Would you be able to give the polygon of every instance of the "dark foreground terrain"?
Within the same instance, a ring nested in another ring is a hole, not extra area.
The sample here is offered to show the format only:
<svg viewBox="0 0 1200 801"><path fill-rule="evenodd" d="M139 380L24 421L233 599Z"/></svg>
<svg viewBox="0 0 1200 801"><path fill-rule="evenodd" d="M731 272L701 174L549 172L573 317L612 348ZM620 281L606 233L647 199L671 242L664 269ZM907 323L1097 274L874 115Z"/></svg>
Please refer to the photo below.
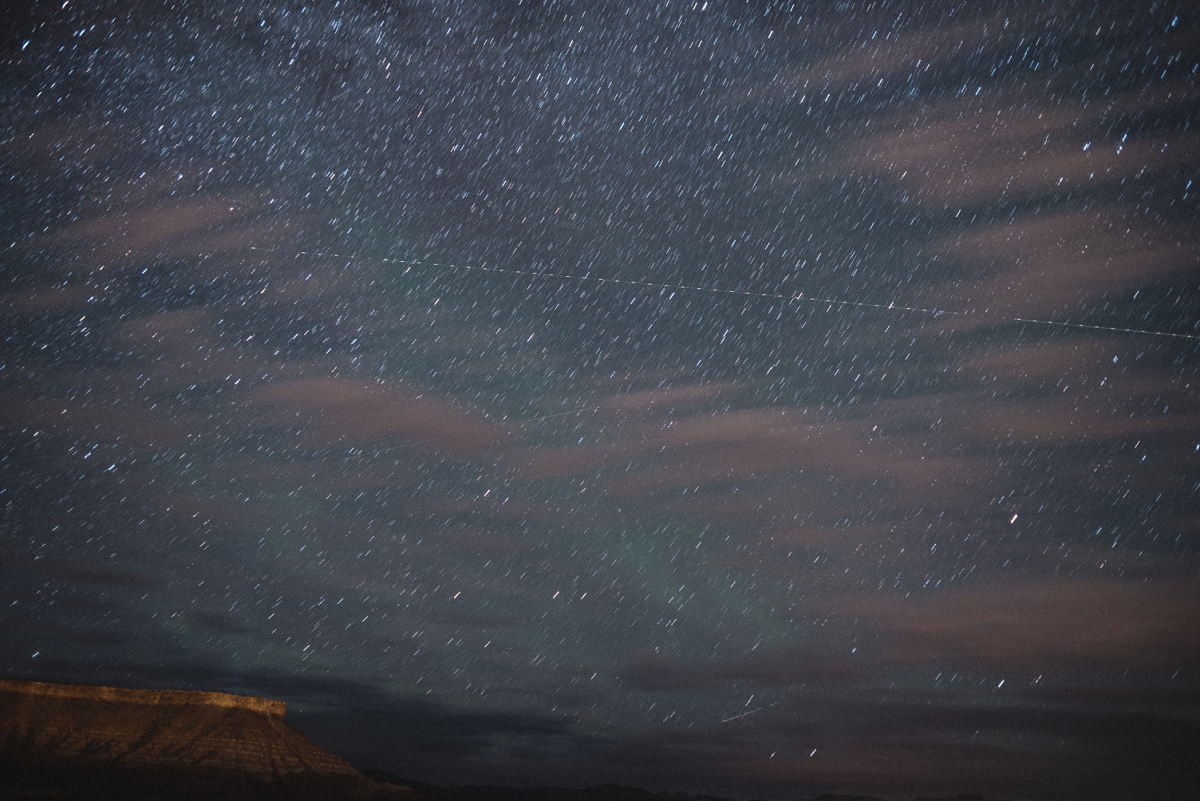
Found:
<svg viewBox="0 0 1200 801"><path fill-rule="evenodd" d="M411 789L372 780L361 776L302 774L287 775L272 779L263 779L243 773L163 768L127 768L55 763L29 764L7 760L0 764L0 798L45 801L228 801L336 801L421 801L422 796Z"/></svg>
<svg viewBox="0 0 1200 801"><path fill-rule="evenodd" d="M429 801L733 801L727 798L704 795L690 795L682 792L668 793L662 792L656 793L637 788L611 785L583 789L550 787L519 787L473 786L445 787L404 780L384 774L370 774L384 781L412 788ZM873 795L839 795L823 794L811 801L883 801ZM959 795L951 799L918 798L913 801L988 801L977 795Z"/></svg>
<svg viewBox="0 0 1200 801"><path fill-rule="evenodd" d="M286 721L286 704L269 699L215 693L141 690L0 680L0 798L45 801L347 801L730 801L707 796L660 793L611 785L593 788L438 787L382 774L364 775L340 758L317 747ZM822 796L817 801L881 801L869 796ZM959 796L957 801L983 801L975 796Z"/></svg>
<svg viewBox="0 0 1200 801"><path fill-rule="evenodd" d="M585 789L545 787L441 787L412 782L402 785L377 779L347 776L291 775L272 780L260 780L248 776L166 770L134 771L117 769L77 768L60 765L24 766L14 771L11 763L0 768L0 798L45 801L235 801L342 801L546 801L733 801L725 798L681 793L655 793L641 789L611 785ZM882 801L871 795L822 795L813 801ZM986 801L978 796L963 795L950 799L919 798L915 801Z"/></svg>

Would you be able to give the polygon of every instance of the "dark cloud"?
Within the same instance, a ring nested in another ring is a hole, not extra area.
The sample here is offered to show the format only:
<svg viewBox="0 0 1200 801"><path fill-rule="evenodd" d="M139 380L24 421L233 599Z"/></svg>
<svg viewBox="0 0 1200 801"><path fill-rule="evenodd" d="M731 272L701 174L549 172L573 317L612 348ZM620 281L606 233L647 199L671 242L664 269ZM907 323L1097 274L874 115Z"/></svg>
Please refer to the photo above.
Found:
<svg viewBox="0 0 1200 801"><path fill-rule="evenodd" d="M149 571L139 567L128 567L119 565L87 563L52 557L35 563L37 570L57 581L106 585L120 588L137 589L149 588L155 586L157 582Z"/></svg>
<svg viewBox="0 0 1200 801"><path fill-rule="evenodd" d="M792 687L817 682L854 683L866 674L865 660L833 656L811 647L794 645L768 647L747 656L716 661L697 665L654 652L630 654L621 677L631 687L639 690L661 692L709 692L712 684L743 684L750 687Z"/></svg>
<svg viewBox="0 0 1200 801"><path fill-rule="evenodd" d="M496 765L502 766L499 775L503 780L516 781L539 762L553 765L572 758L588 738L572 733L570 723L561 717L537 716L519 713L477 713L454 709L433 701L422 699L405 702L393 702L386 708L348 708L336 711L315 710L296 713L292 718L318 744L354 742L350 749L341 749L352 763L374 766L401 777L424 776L433 781L450 784L479 783L497 776Z"/></svg>
<svg viewBox="0 0 1200 801"><path fill-rule="evenodd" d="M235 617L221 613L199 612L191 615L192 620L201 626L222 634L231 634L236 635L249 633L254 630Z"/></svg>

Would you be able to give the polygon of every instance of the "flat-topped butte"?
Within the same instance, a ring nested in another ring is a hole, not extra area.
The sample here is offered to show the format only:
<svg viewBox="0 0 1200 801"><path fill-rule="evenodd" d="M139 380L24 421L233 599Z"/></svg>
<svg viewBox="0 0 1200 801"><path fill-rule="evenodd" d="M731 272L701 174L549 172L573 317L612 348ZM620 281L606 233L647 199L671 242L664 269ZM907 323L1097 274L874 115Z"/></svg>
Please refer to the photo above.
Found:
<svg viewBox="0 0 1200 801"><path fill-rule="evenodd" d="M57 684L43 682L0 679L0 691L55 697L63 697L134 704L156 705L199 706L243 709L286 720L286 702L259 697L213 692L170 690L139 690L102 686Z"/></svg>

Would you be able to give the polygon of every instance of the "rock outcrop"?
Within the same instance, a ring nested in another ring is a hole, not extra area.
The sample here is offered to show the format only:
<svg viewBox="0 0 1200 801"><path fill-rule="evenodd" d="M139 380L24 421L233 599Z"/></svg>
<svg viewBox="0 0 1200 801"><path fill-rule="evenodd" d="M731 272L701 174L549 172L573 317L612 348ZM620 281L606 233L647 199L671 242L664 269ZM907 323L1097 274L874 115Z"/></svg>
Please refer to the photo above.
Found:
<svg viewBox="0 0 1200 801"><path fill-rule="evenodd" d="M420 799L416 792L367 779L345 761L319 748L286 722L286 705L280 701L219 693L141 690L0 680L0 782L18 780L26 787L63 790L47 797L70 798L110 797L114 789L125 798L224 798L243 797ZM98 782L107 788L98 796L89 789Z"/></svg>
<svg viewBox="0 0 1200 801"><path fill-rule="evenodd" d="M167 765L241 772L258 778L271 779L294 773L360 775L343 760L315 746L285 721L286 705L279 701L218 693L140 690L0 680L0 747L6 753L37 761L80 761L130 765Z"/></svg>

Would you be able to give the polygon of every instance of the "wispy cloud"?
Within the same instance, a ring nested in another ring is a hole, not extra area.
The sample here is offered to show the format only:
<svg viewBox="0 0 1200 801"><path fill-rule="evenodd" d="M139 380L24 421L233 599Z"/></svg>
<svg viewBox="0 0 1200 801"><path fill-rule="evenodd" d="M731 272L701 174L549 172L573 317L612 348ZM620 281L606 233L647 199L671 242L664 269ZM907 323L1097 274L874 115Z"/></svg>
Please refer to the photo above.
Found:
<svg viewBox="0 0 1200 801"><path fill-rule="evenodd" d="M948 591L917 598L893 598L861 595L846 597L833 605L839 613L871 621L884 634L884 658L904 663L931 664L968 664L985 669L1017 671L1035 675L1074 665L1133 665L1164 668L1192 664L1200 653L1200 598L1191 585L1154 585L1117 581L1059 581L1042 583L1017 583Z"/></svg>
<svg viewBox="0 0 1200 801"><path fill-rule="evenodd" d="M811 99L820 100L824 93L841 91L847 88L876 88L902 77L910 80L926 75L950 61L976 57L1016 41L1021 34L1019 26L1010 26L1006 17L995 15L948 24L893 32L890 19L866 36L857 30L851 35L859 39L855 43L824 53L812 60L784 69L768 78L734 89L724 97L725 103L733 105L783 100L797 103ZM846 41L846 33L834 32L837 24L805 32L805 45L811 40ZM783 41L788 42L788 35L784 32Z"/></svg>
<svg viewBox="0 0 1200 801"><path fill-rule="evenodd" d="M505 430L435 394L418 392L397 383L370 382L337 378L306 378L264 385L250 392L248 398L252 403L297 414L299 440L311 447L356 444L388 444L399 447L410 446L430 451L445 451L464 455L493 449L506 438Z"/></svg>
<svg viewBox="0 0 1200 801"><path fill-rule="evenodd" d="M61 313L72 310L85 308L96 301L103 300L107 294L103 287L82 283L60 284L39 286L31 289L0 294L0 314L39 315Z"/></svg>
<svg viewBox="0 0 1200 801"><path fill-rule="evenodd" d="M886 174L900 191L909 191L919 199L958 204L988 203L1003 199L1011 201L1118 183L1156 171L1196 165L1198 143L1194 136L1114 141L1096 130L1104 117L1085 108L1020 106L1006 102L983 104L976 102L940 112L945 118L855 141L845 147L843 164L850 169Z"/></svg>
<svg viewBox="0 0 1200 801"><path fill-rule="evenodd" d="M148 259L156 260L210 255L221 240L213 239L212 232L218 228L259 213L267 209L267 198L257 195L242 194L234 196L178 201L168 205L101 216L78 222L60 229L40 241L42 247L73 246L85 248L87 263L95 270L142 262Z"/></svg>
<svg viewBox="0 0 1200 801"><path fill-rule="evenodd" d="M938 304L961 312L955 317L944 318L946 326L955 329L976 328L1016 317L1052 317L1079 314L1087 305L1150 285L1156 279L1191 268L1200 256L1200 243L1187 228L1153 223L1132 209L1117 209L1096 212L1044 214L977 229L933 242L924 250L963 269L964 277L938 289Z"/></svg>

